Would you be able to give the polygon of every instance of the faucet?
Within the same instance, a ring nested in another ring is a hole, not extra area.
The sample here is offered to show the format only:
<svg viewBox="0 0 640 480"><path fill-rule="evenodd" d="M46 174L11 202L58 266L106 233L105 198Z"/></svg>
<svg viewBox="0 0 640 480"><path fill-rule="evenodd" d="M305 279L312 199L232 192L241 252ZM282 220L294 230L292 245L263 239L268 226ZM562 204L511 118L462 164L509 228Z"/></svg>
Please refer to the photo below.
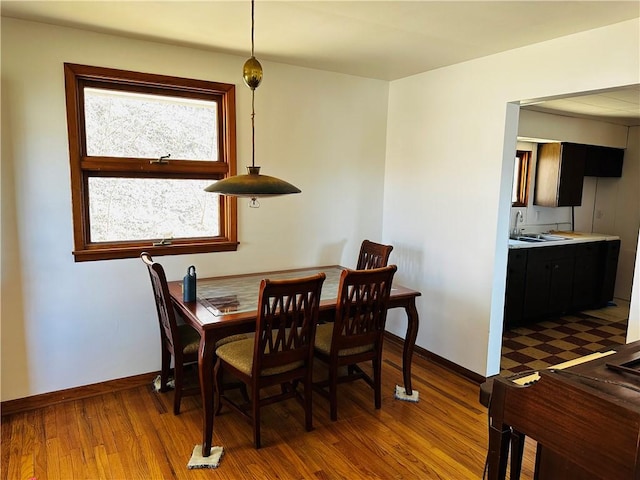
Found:
<svg viewBox="0 0 640 480"><path fill-rule="evenodd" d="M521 233L519 228L517 226L519 220L522 221L522 211L518 210L516 213L514 222L514 226L511 232L512 236L517 236Z"/></svg>

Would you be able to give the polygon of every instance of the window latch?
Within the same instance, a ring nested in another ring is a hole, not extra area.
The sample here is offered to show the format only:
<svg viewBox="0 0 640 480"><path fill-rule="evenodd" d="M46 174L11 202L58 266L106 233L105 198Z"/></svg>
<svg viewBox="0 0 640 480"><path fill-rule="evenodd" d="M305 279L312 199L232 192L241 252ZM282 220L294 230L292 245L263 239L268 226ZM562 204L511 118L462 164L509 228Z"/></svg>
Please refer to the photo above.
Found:
<svg viewBox="0 0 640 480"><path fill-rule="evenodd" d="M153 246L160 246L171 245L172 243L170 239L162 238L159 242L155 242L154 241Z"/></svg>
<svg viewBox="0 0 640 480"><path fill-rule="evenodd" d="M171 154L169 152L169 154L162 156L158 157L160 158L155 160L150 160L150 164L167 164L169 163L168 158L170 158Z"/></svg>

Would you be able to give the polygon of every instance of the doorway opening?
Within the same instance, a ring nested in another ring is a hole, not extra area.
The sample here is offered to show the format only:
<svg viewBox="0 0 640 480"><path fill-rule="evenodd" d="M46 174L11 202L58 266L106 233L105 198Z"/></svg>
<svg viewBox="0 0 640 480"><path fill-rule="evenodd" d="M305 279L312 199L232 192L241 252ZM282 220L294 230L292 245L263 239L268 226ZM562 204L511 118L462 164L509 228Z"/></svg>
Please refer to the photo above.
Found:
<svg viewBox="0 0 640 480"><path fill-rule="evenodd" d="M603 234L620 238L621 244L614 295L605 307L593 309L570 310L559 315L545 317L513 326L504 326L501 338L500 373L506 376L527 370L538 370L591 353L626 343L628 335L630 303L632 294L634 265L636 258L640 215L627 206L640 204L640 200L634 180L640 171L640 147L637 140L640 121L640 113L635 121L624 119L612 126L610 120L586 117L577 113L546 109L544 99L529 102L520 102L516 152L530 151L527 175L530 185L528 198L523 201L521 196L514 202L514 191L522 192L521 184L511 187L509 233L515 225L519 231L531 234L568 231ZM578 207L541 207L534 204L533 191L535 187L538 143L567 142L625 148L624 171L620 178L584 177L582 205ZM512 160L512 179L524 180L521 169L518 173L515 168L519 163ZM639 87L634 85L631 92L637 92ZM548 103L553 106L558 98Z"/></svg>

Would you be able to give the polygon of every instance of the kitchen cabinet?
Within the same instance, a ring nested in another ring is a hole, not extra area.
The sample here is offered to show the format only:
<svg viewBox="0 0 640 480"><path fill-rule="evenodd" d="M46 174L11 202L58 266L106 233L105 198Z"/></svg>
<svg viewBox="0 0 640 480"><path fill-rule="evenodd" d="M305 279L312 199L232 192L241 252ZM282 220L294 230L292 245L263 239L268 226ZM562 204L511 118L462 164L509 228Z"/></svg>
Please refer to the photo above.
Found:
<svg viewBox="0 0 640 480"><path fill-rule="evenodd" d="M576 310L593 308L600 303L598 289L600 283L602 266L606 244L611 242L600 241L576 244L575 249L575 261L573 277L573 282L572 309Z"/></svg>
<svg viewBox="0 0 640 480"><path fill-rule="evenodd" d="M621 177L624 155L624 149L600 146L592 146L587 146L585 161L585 176L606 177Z"/></svg>
<svg viewBox="0 0 640 480"><path fill-rule="evenodd" d="M570 243L561 245L538 246L531 248L509 248L504 315L504 328L508 329L529 324L557 315L605 306L613 297L620 245L620 240L594 240L594 241Z"/></svg>
<svg viewBox="0 0 640 480"><path fill-rule="evenodd" d="M613 299L615 283L617 271L617 267L620 249L620 240L608 241L604 248L603 261L602 259L601 285L599 285L600 294L599 299L599 306L604 306Z"/></svg>
<svg viewBox="0 0 640 480"><path fill-rule="evenodd" d="M566 312L571 305L573 273L575 260L574 245L563 245L537 248L529 250L525 280L525 288L523 310L523 318L525 322L552 314Z"/></svg>
<svg viewBox="0 0 640 480"><path fill-rule="evenodd" d="M538 145L536 176L534 195L534 205L550 207L573 206L581 205L587 146L573 143L563 142L561 143L546 143Z"/></svg>
<svg viewBox="0 0 640 480"><path fill-rule="evenodd" d="M523 324L523 317L522 319L525 285L525 281L528 253L528 249L510 249L508 255L507 280L504 317L506 326L513 327L519 326Z"/></svg>

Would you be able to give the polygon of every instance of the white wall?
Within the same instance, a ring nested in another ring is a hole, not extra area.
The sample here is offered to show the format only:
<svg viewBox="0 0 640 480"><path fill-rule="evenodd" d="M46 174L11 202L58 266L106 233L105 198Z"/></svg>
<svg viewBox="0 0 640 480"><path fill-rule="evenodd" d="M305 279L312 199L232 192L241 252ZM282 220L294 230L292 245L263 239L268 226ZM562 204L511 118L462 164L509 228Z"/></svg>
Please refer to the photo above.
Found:
<svg viewBox="0 0 640 480"><path fill-rule="evenodd" d="M244 58L2 18L2 351L2 401L159 370L160 366L159 334L148 275L139 259L74 263L63 71L63 62L68 62L224 82L237 84L238 171L250 162L250 91L240 80ZM260 209L249 209L244 200L239 200L238 224L240 245L237 252L161 257L170 280L182 278L188 265L194 264L200 276L329 264L354 265L362 238L381 239L388 82L263 62L265 81L256 93L256 160L264 173L284 178L302 189L301 195L262 200Z"/></svg>
<svg viewBox="0 0 640 480"><path fill-rule="evenodd" d="M629 129L629 137L624 159L622 175L621 179L610 179L606 178L597 180L597 195L596 212L600 211L609 213L599 219L597 214L594 223L594 230L610 229L621 238L621 247L614 296L628 299L633 285L640 286L640 278L634 275L634 264L638 262L638 235L640 228L640 126ZM602 225L598 222L607 222L609 226ZM628 332L629 340L632 332ZM600 198L605 199L601 204Z"/></svg>
<svg viewBox="0 0 640 480"><path fill-rule="evenodd" d="M540 98L638 83L640 79L639 46L640 20L636 19L607 27L581 33L440 69L392 82L390 90L383 230L384 239L395 245L395 259L399 265L398 280L422 291L418 306L421 321L417 344L430 351L481 375L493 375L499 371L505 280L510 199L518 120L517 109L508 103L530 98ZM389 330L401 335L407 323L398 312L390 312ZM640 321L637 316L629 321L634 325Z"/></svg>

